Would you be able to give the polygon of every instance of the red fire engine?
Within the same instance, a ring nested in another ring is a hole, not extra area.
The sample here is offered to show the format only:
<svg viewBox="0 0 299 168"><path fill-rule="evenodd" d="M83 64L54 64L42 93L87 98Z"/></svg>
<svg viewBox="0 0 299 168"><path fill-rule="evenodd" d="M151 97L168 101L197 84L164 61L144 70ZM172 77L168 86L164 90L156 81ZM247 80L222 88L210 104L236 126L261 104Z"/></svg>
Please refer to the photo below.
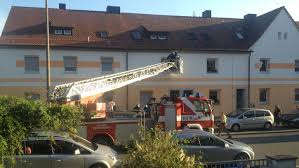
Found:
<svg viewBox="0 0 299 168"><path fill-rule="evenodd" d="M105 104L97 102L98 98L104 93L127 85L159 74L160 73L166 71L177 71L182 73L182 62L175 51L160 63L140 68L114 74L86 80L60 85L56 86L53 91L52 96L53 100L69 104L80 104L86 106L89 112L94 112L97 114L88 118L84 124L78 129L81 136L93 142L111 145L114 144L123 144L130 139L131 136L138 132L138 125L142 122L141 117L136 117L136 115L129 115L115 112L114 116L107 115ZM210 128L213 121L210 104L209 104L207 99L202 98L192 98L177 98L176 103L161 104L161 110L159 121L163 122L168 130L171 129L180 129L180 126L189 123L198 123L204 128ZM205 105L203 111L198 110L199 107L197 103ZM144 119L144 123L153 123L151 118ZM175 109L172 114L171 109ZM177 122L174 127L173 122Z"/></svg>
<svg viewBox="0 0 299 168"><path fill-rule="evenodd" d="M213 131L212 129L214 125L214 116L212 112L211 101L205 97L204 96L190 97L192 96L188 97L178 97L173 99L175 100L171 101L168 101L165 103L161 105L159 119L158 118L158 123L166 130L182 129L191 124L194 125L198 125L204 129L211 131Z"/></svg>

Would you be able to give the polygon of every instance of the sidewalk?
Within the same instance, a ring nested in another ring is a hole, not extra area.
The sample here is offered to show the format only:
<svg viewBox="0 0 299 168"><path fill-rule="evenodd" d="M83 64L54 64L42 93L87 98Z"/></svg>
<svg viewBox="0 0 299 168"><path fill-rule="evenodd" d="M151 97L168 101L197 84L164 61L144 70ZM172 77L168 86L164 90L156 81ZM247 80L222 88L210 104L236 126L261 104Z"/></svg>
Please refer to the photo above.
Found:
<svg viewBox="0 0 299 168"><path fill-rule="evenodd" d="M259 134L263 134L278 133L295 132L299 132L299 128L291 128L283 127L275 128L275 127L270 130L258 129L256 129L247 130L236 132L230 132L232 136L233 135L244 135ZM219 133L218 132L218 128L215 128L215 134Z"/></svg>

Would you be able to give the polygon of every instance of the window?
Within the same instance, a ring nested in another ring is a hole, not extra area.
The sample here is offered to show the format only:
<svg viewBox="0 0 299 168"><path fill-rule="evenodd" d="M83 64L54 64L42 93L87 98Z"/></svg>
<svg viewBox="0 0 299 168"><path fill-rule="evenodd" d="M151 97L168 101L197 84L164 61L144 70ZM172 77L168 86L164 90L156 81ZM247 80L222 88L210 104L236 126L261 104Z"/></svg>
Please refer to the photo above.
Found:
<svg viewBox="0 0 299 168"><path fill-rule="evenodd" d="M76 72L77 70L77 57L73 56L64 56L63 58L64 62L64 66L65 72Z"/></svg>
<svg viewBox="0 0 299 168"><path fill-rule="evenodd" d="M63 34L63 30L61 29L55 29L54 32L55 35L62 35Z"/></svg>
<svg viewBox="0 0 299 168"><path fill-rule="evenodd" d="M151 40L155 40L159 37L155 34L151 34L150 37Z"/></svg>
<svg viewBox="0 0 299 168"><path fill-rule="evenodd" d="M32 100L39 100L40 98L40 94L36 93L27 92L23 95L25 95L25 98Z"/></svg>
<svg viewBox="0 0 299 168"><path fill-rule="evenodd" d="M113 58L103 58L101 59L102 65L102 72L112 72L113 70Z"/></svg>
<svg viewBox="0 0 299 168"><path fill-rule="evenodd" d="M295 72L299 72L299 60L295 60Z"/></svg>
<svg viewBox="0 0 299 168"><path fill-rule="evenodd" d="M114 93L115 92L112 91L104 93L102 97L103 97L103 101L106 102L108 102L113 101Z"/></svg>
<svg viewBox="0 0 299 168"><path fill-rule="evenodd" d="M180 96L180 90L170 90L170 94L169 94L171 98L178 97Z"/></svg>
<svg viewBox="0 0 299 168"><path fill-rule="evenodd" d="M166 40L167 39L167 35L165 34L159 34L158 37L159 40Z"/></svg>
<svg viewBox="0 0 299 168"><path fill-rule="evenodd" d="M210 90L209 93L209 99L212 99L213 100L215 105L219 105L220 103L220 90Z"/></svg>
<svg viewBox="0 0 299 168"><path fill-rule="evenodd" d="M287 40L288 36L288 33L286 31L284 34L284 40Z"/></svg>
<svg viewBox="0 0 299 168"><path fill-rule="evenodd" d="M278 32L278 40L281 40L282 38L282 32Z"/></svg>
<svg viewBox="0 0 299 168"><path fill-rule="evenodd" d="M75 144L65 141L56 140L54 144L53 143L54 153L60 155L58 154L67 155L75 155L75 151L78 150L81 152L76 154L90 154L90 152L84 148Z"/></svg>
<svg viewBox="0 0 299 168"><path fill-rule="evenodd" d="M72 30L68 29L65 29L64 31L64 35L72 35Z"/></svg>
<svg viewBox="0 0 299 168"><path fill-rule="evenodd" d="M24 151L26 147L31 149L31 154L29 155L48 155L52 154L52 150L50 142L47 140L38 140L34 141L29 141L25 142L25 144Z"/></svg>
<svg viewBox="0 0 299 168"><path fill-rule="evenodd" d="M142 40L142 37L141 32L137 31L133 31L131 34L133 39L136 40Z"/></svg>
<svg viewBox="0 0 299 168"><path fill-rule="evenodd" d="M295 91L295 101L298 102L299 102L299 88L296 88Z"/></svg>
<svg viewBox="0 0 299 168"><path fill-rule="evenodd" d="M207 59L207 72L210 73L217 73L218 72L217 69L217 64L216 66L217 62L217 59Z"/></svg>
<svg viewBox="0 0 299 168"><path fill-rule="evenodd" d="M247 118L254 118L255 116L254 111L249 111L245 113L244 116L245 120Z"/></svg>
<svg viewBox="0 0 299 168"><path fill-rule="evenodd" d="M186 97L190 97L188 96L193 95L193 90L183 90L183 96Z"/></svg>
<svg viewBox="0 0 299 168"><path fill-rule="evenodd" d="M209 137L200 137L199 140L200 145L203 146L222 146L220 147L224 146L224 142L221 141L215 138Z"/></svg>
<svg viewBox="0 0 299 168"><path fill-rule="evenodd" d="M96 35L99 39L100 38L107 39L108 37L108 32L106 31L99 31L101 32L97 32Z"/></svg>
<svg viewBox="0 0 299 168"><path fill-rule="evenodd" d="M39 72L39 57L37 56L26 56L24 57L25 63L25 72Z"/></svg>
<svg viewBox="0 0 299 168"><path fill-rule="evenodd" d="M200 100L196 100L192 103L194 103L196 113L197 112L209 112L210 110L209 111L209 106L207 101Z"/></svg>
<svg viewBox="0 0 299 168"><path fill-rule="evenodd" d="M260 61L261 65L259 70L261 71L259 72L268 72L269 70L269 59L260 59Z"/></svg>
<svg viewBox="0 0 299 168"><path fill-rule="evenodd" d="M197 40L198 39L195 33L193 32L188 32L187 35L187 39L190 40Z"/></svg>
<svg viewBox="0 0 299 168"><path fill-rule="evenodd" d="M256 117L264 117L266 112L264 111L257 110L256 113Z"/></svg>
<svg viewBox="0 0 299 168"><path fill-rule="evenodd" d="M265 103L263 104L268 103L269 99L268 101L269 97L269 89L260 89L259 95L259 99L260 103Z"/></svg>

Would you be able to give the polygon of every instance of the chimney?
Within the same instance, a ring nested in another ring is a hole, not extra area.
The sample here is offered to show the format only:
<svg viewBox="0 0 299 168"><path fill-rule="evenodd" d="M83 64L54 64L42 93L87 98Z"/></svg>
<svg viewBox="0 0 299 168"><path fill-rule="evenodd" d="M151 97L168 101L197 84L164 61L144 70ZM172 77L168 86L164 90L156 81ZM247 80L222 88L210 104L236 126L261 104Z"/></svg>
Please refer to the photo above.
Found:
<svg viewBox="0 0 299 168"><path fill-rule="evenodd" d="M118 6L107 6L106 11L106 13L116 14L120 14L120 7Z"/></svg>
<svg viewBox="0 0 299 168"><path fill-rule="evenodd" d="M244 16L244 20L247 22L254 22L256 20L257 14L248 14Z"/></svg>
<svg viewBox="0 0 299 168"><path fill-rule="evenodd" d="M59 9L66 10L66 4L64 3L59 3Z"/></svg>
<svg viewBox="0 0 299 168"><path fill-rule="evenodd" d="M212 15L211 10L204 10L206 11L202 12L202 17L205 18L211 18Z"/></svg>

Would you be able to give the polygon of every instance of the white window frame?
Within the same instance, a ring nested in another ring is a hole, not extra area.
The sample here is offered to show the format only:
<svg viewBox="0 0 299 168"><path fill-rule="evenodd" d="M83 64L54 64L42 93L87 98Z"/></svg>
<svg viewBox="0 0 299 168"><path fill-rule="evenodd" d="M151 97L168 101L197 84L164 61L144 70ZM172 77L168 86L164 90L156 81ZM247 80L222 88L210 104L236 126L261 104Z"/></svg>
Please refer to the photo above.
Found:
<svg viewBox="0 0 299 168"><path fill-rule="evenodd" d="M218 67L218 58L207 58L206 64L207 68L208 69L206 69L208 74L218 73L219 72ZM209 71L209 69L208 62L210 61L214 61L214 67L215 65L214 70L215 71Z"/></svg>
<svg viewBox="0 0 299 168"><path fill-rule="evenodd" d="M269 104L270 94L270 89L268 88L260 88L259 91L259 103L262 104ZM264 91L266 92L266 100L265 101L261 101L261 92Z"/></svg>
<svg viewBox="0 0 299 168"><path fill-rule="evenodd" d="M63 30L61 29L55 29L54 32L55 35L62 35L63 34Z"/></svg>
<svg viewBox="0 0 299 168"><path fill-rule="evenodd" d="M260 58L259 62L260 60L260 65L259 72L266 73L268 73L270 68L270 59L268 58ZM266 61L266 68L265 66L266 69L265 70L261 70L263 63L263 61Z"/></svg>
<svg viewBox="0 0 299 168"><path fill-rule="evenodd" d="M114 58L112 57L102 57L101 60L101 71L104 73L109 73L113 72L113 68ZM111 70L105 70L104 67L105 62L106 63L111 63ZM110 60L112 61L107 61Z"/></svg>
<svg viewBox="0 0 299 168"><path fill-rule="evenodd" d="M78 60L77 56L63 56L64 67L64 71L68 73L77 72L78 68ZM75 59L75 64L74 66L70 65L67 65L68 61L67 63L67 59ZM72 69L73 67L73 71ZM69 68L71 69L68 69Z"/></svg>
<svg viewBox="0 0 299 168"><path fill-rule="evenodd" d="M27 55L29 56L24 56L24 69L25 73L38 73L40 72L39 57L40 56L33 56ZM38 67L30 67L30 64L34 64L32 63L27 62L29 63L26 62L30 60L26 60L31 58L38 59L34 61L37 61L37 65L36 66Z"/></svg>
<svg viewBox="0 0 299 168"><path fill-rule="evenodd" d="M220 105L221 103L221 90L219 89L213 89L209 90L209 98L210 100L211 98L214 102L214 105ZM217 98L218 102L217 102L213 99L210 97L211 96L211 92L216 92L217 96Z"/></svg>

